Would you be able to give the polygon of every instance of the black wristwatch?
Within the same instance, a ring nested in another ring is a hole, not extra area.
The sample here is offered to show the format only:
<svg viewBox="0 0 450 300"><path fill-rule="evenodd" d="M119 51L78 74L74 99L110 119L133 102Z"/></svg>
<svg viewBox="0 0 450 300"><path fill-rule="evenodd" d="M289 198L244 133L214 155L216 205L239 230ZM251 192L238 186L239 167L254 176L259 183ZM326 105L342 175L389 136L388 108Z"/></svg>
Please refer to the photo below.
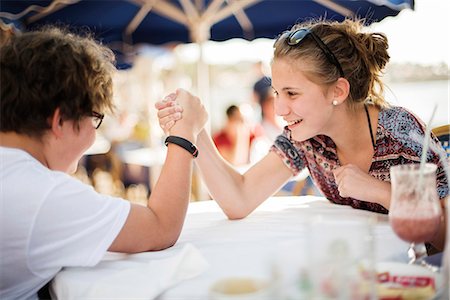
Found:
<svg viewBox="0 0 450 300"><path fill-rule="evenodd" d="M175 136L169 136L165 139L165 143L166 147L169 143L171 143L175 144L185 149L190 153L191 153L194 158L195 158L198 156L198 152L199 152L196 146L188 140L181 137Z"/></svg>

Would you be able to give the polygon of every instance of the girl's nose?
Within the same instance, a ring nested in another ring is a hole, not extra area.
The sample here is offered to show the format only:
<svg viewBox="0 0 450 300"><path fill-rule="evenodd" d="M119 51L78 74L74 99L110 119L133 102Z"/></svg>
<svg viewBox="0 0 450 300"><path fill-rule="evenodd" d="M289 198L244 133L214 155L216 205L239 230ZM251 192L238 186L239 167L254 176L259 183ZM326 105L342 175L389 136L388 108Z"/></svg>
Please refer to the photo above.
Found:
<svg viewBox="0 0 450 300"><path fill-rule="evenodd" d="M285 100L281 97L276 97L275 102L274 100L275 112L278 116L285 116L289 114L290 113L290 109L289 106Z"/></svg>

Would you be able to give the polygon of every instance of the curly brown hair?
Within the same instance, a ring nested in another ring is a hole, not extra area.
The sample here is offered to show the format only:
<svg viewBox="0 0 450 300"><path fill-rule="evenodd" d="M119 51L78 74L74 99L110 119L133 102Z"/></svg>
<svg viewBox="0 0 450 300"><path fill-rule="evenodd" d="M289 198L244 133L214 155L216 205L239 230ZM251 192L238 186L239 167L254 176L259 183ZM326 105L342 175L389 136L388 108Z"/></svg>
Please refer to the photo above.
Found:
<svg viewBox="0 0 450 300"><path fill-rule="evenodd" d="M350 82L349 105L370 101L379 107L389 106L383 97L384 87L381 77L384 69L389 60L387 37L382 33L364 33L364 20L347 20L340 22L325 20L314 20L294 25L289 31L291 32L302 28L309 29L323 41L335 56L342 67L345 77ZM331 64L312 38L306 38L302 40L300 46L291 46L286 43L287 34L282 34L274 45L274 61L278 58L286 58L291 60L308 62L303 69L309 79L318 84L327 85L336 81L341 76L335 65Z"/></svg>
<svg viewBox="0 0 450 300"><path fill-rule="evenodd" d="M74 34L65 29L54 27L44 27L39 30L25 33L14 36L0 48L0 99L1 103L0 132L14 132L41 137L50 127L49 119L59 107L63 119L73 120L77 129L81 118L91 114L93 110L100 112L113 110L112 95L112 74L115 70L114 63L114 55L111 50L99 44L91 37Z"/></svg>

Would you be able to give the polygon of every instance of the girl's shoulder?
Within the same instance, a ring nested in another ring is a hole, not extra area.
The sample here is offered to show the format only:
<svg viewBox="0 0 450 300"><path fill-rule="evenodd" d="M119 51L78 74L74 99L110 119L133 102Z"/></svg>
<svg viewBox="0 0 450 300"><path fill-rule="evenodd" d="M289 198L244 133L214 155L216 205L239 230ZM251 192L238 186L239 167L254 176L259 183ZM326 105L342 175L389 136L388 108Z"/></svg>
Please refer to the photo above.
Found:
<svg viewBox="0 0 450 300"><path fill-rule="evenodd" d="M378 126L384 131L394 137L399 138L404 138L409 137L413 134L423 135L425 130L425 125L423 121L412 112L404 107L394 106L389 107L381 110L379 117Z"/></svg>
<svg viewBox="0 0 450 300"><path fill-rule="evenodd" d="M380 111L377 132L377 139L381 140L382 144L386 145L386 151L392 151L396 153L406 153L410 158L418 156L421 152L425 129L425 125L422 120L409 110L403 107L391 106Z"/></svg>

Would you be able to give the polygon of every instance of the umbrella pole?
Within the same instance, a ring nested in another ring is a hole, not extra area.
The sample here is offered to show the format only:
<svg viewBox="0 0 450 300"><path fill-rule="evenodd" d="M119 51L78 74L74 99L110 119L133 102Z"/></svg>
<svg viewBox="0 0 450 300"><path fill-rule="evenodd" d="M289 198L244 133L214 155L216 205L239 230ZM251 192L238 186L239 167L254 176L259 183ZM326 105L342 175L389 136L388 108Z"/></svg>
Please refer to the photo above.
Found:
<svg viewBox="0 0 450 300"><path fill-rule="evenodd" d="M198 96L201 100L206 110L211 114L210 87L209 72L209 68L207 64L204 59L204 42L198 42L199 50L199 57L197 65L197 90ZM209 194L205 185L198 170L197 167L194 171L194 176L198 180L193 180L193 193L196 200L204 200L209 198ZM206 124L205 123L205 128L209 134L211 132L211 123L209 118Z"/></svg>
<svg viewBox="0 0 450 300"><path fill-rule="evenodd" d="M208 65L204 62L204 44L203 42L199 44L199 59L197 65L197 91L198 95L202 102L208 112L211 112L210 94L209 79L209 69ZM211 123L209 118L205 127L210 134L211 130Z"/></svg>

